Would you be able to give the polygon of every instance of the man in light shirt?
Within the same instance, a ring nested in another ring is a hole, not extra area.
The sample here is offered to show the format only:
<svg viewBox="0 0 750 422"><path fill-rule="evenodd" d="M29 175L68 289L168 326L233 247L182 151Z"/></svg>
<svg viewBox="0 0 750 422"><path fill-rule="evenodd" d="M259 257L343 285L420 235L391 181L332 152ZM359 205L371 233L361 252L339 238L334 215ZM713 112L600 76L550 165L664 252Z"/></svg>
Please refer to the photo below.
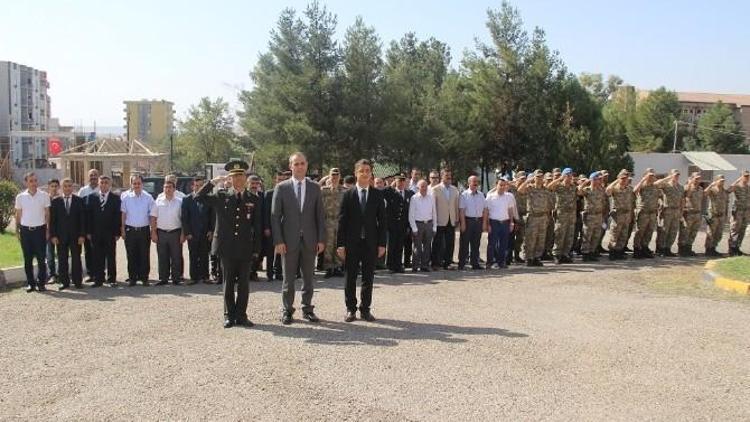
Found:
<svg viewBox="0 0 750 422"><path fill-rule="evenodd" d="M181 213L182 199L175 195L175 183L169 180L164 183L164 196L156 200L150 212L151 220L151 237L153 242L157 244L159 275L159 281L157 285L167 285L170 275L174 285L180 285L182 281L183 266L182 257L182 244L185 238L182 232Z"/></svg>
<svg viewBox="0 0 750 422"><path fill-rule="evenodd" d="M177 176L173 174L170 174L165 176L165 186L167 182L171 182L174 186L175 190L174 194L176 198L181 199L185 199L183 198L187 195L178 189L177 188ZM166 195L165 194L164 191L157 196L157 199L162 198Z"/></svg>
<svg viewBox="0 0 750 422"><path fill-rule="evenodd" d="M476 175L468 178L468 188L461 195L459 201L459 227L460 231L459 260L458 269L462 271L465 267L467 259L471 253L470 262L473 270L481 269L479 262L479 250L483 226L483 218L485 207L485 198L483 193L478 190L479 180Z"/></svg>
<svg viewBox="0 0 750 422"><path fill-rule="evenodd" d="M88 209L89 205L88 201L89 197L92 193L99 193L99 171L95 168L88 171L89 184L81 187L78 192L78 196L84 200L84 207ZM86 282L90 282L93 276L93 257L91 249L91 242L87 237L84 242L84 253L86 272L87 277Z"/></svg>
<svg viewBox="0 0 750 422"><path fill-rule="evenodd" d="M145 287L149 285L150 260L150 216L155 201L149 193L143 191L143 181L141 175L131 175L130 180L131 189L121 194L121 215L122 221L121 236L124 240L127 254L128 281L130 286L135 286L137 281L141 281Z"/></svg>
<svg viewBox="0 0 750 422"><path fill-rule="evenodd" d="M484 230L488 231L489 237L487 251L487 269L496 268L507 268L506 257L510 233L513 229L514 219L518 219L516 204L513 194L507 192L509 184L505 178L500 178L497 183L495 191L488 194L486 200L486 208L483 216L484 224Z"/></svg>
<svg viewBox="0 0 750 422"><path fill-rule="evenodd" d="M412 168L410 176L412 176L411 177L409 181L408 189L415 193L419 192L418 191L418 183L421 179L421 174L420 170L416 168Z"/></svg>
<svg viewBox="0 0 750 422"><path fill-rule="evenodd" d="M412 268L413 272L421 271L424 272L430 272L429 263L430 262L432 239L437 228L437 214L435 202L433 196L428 193L428 185L425 180L421 180L418 184L418 192L412 196L409 207L408 219L412 234L413 251L412 262Z"/></svg>
<svg viewBox="0 0 750 422"><path fill-rule="evenodd" d="M15 201L15 216L17 236L20 241L24 259L24 266L27 283L27 293L35 290L44 291L47 278L47 267L45 258L47 241L49 240L49 218L50 196L45 192L38 190L38 179L34 172L25 174L24 179L27 189L17 195ZM37 277L35 282L33 262L36 258L38 269Z"/></svg>

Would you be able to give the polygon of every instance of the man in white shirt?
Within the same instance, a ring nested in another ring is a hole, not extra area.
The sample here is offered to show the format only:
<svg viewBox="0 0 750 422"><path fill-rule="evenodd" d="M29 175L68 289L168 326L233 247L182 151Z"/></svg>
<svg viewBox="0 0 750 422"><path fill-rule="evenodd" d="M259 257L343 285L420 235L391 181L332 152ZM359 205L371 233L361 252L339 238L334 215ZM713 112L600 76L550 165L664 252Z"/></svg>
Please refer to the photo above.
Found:
<svg viewBox="0 0 750 422"><path fill-rule="evenodd" d="M167 284L171 273L171 278L174 285L182 285L183 265L182 245L185 239L182 233L181 211L182 207L182 199L175 195L175 183L169 180L164 183L164 197L157 198L151 210L151 239L157 246L159 278L157 286Z"/></svg>
<svg viewBox="0 0 750 422"><path fill-rule="evenodd" d="M487 195L485 211L483 216L484 224L484 230L488 231L489 237L487 251L487 269L496 268L507 268L506 257L509 240L509 235L513 228L513 221L518 218L516 203L513 194L507 192L509 185L505 178L500 178L497 183L495 191Z"/></svg>
<svg viewBox="0 0 750 422"><path fill-rule="evenodd" d="M437 213L435 203L433 196L428 193L428 186L426 180L421 180L418 184L418 192L412 196L409 207L408 219L412 234L413 251L412 262L412 268L413 272L421 271L426 272L430 272L429 264L430 260L432 240L437 227Z"/></svg>
<svg viewBox="0 0 750 422"><path fill-rule="evenodd" d="M411 171L408 189L415 193L418 192L418 183L421 179L421 173L419 169L415 168L414 167Z"/></svg>
<svg viewBox="0 0 750 422"><path fill-rule="evenodd" d="M121 215L122 221L121 236L124 240L127 256L128 281L130 286L135 286L137 281L141 281L145 287L149 285L150 261L150 217L154 202L153 196L143 190L143 181L141 175L131 175L130 180L131 189L121 194Z"/></svg>
<svg viewBox="0 0 750 422"><path fill-rule="evenodd" d="M485 207L485 198L483 193L478 190L479 180L477 176L472 176L468 178L468 189L461 194L459 201L459 226L460 232L459 259L458 270L464 270L469 253L471 254L470 261L473 270L481 269L479 262L479 250L483 227L483 218Z"/></svg>
<svg viewBox="0 0 750 422"><path fill-rule="evenodd" d="M165 176L165 186L167 182L171 182L175 186L175 190L174 194L176 198L183 199L187 195L178 189L177 188L177 176L173 175L174 174L170 174ZM157 196L157 199L162 198L164 197L165 193L163 192Z"/></svg>
<svg viewBox="0 0 750 422"><path fill-rule="evenodd" d="M24 266L27 282L27 292L31 292L38 288L39 291L46 291L45 285L47 280L47 267L45 258L47 241L49 240L49 218L50 196L45 192L38 190L38 177L32 172L23 176L27 189L16 196L15 203L15 216L17 235L20 241L24 259ZM35 282L33 262L35 258L38 266L38 274Z"/></svg>
<svg viewBox="0 0 750 422"><path fill-rule="evenodd" d="M84 200L84 207L88 208L90 205L88 202L89 196L93 193L99 193L99 171L95 168L88 171L89 184L81 187L78 192L78 196ZM91 249L91 242L87 237L84 242L84 253L86 272L87 277L86 282L90 282L93 276L93 257Z"/></svg>

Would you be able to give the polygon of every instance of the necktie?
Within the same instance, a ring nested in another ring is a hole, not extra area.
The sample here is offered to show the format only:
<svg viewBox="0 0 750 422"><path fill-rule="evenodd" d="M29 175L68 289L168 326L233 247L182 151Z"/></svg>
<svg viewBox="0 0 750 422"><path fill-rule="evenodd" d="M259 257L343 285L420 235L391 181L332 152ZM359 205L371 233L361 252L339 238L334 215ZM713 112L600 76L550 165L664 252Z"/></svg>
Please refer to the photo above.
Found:
<svg viewBox="0 0 750 422"><path fill-rule="evenodd" d="M240 192L237 193L237 198L238 202L241 202L242 198L242 193Z"/></svg>
<svg viewBox="0 0 750 422"><path fill-rule="evenodd" d="M361 203L361 210L363 214L365 213L367 198L367 190L365 189L361 189L361 199L360 197Z"/></svg>
<svg viewBox="0 0 750 422"><path fill-rule="evenodd" d="M302 210L302 194L301 190L302 182L297 182L297 197L298 205L301 212Z"/></svg>
<svg viewBox="0 0 750 422"><path fill-rule="evenodd" d="M65 203L66 214L69 214L70 208L69 197L66 196L64 199Z"/></svg>
<svg viewBox="0 0 750 422"><path fill-rule="evenodd" d="M101 194L100 197L100 208L103 212L106 202L106 194Z"/></svg>

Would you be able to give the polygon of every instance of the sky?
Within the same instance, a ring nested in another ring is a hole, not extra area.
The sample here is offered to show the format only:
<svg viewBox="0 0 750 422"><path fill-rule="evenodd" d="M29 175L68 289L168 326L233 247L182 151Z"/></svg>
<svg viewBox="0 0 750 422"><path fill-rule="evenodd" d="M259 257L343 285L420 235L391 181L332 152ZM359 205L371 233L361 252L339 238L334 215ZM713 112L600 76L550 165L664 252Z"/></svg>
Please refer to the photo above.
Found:
<svg viewBox="0 0 750 422"><path fill-rule="evenodd" d="M87 1L83 0L4 1L0 50L0 59L19 63L49 72L52 117L60 117L62 125L91 126L122 126L124 100L165 99L175 103L178 119L202 97L222 97L238 109L237 92L251 87L249 75L259 55L267 50L269 35L281 11L288 6L302 12L308 1L170 0ZM558 51L570 71L620 75L626 82L646 90L663 86L678 91L750 94L750 1L661 1L516 0L511 3L518 8L528 30L539 27L546 31L549 46ZM412 30L421 39L432 36L450 45L454 66L458 66L465 50L475 47L475 39L487 41L486 11L500 8L501 1L465 0L380 0L376 1L332 0L320 2L338 17L337 36L341 37L358 15L375 28L385 46Z"/></svg>

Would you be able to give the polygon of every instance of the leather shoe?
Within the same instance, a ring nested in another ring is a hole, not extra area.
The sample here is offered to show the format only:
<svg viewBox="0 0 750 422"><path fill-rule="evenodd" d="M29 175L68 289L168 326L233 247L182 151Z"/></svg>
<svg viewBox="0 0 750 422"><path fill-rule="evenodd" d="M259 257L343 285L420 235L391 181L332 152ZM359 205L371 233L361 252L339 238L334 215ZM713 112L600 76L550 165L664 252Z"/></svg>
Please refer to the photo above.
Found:
<svg viewBox="0 0 750 422"><path fill-rule="evenodd" d="M248 328L250 328L254 326L254 322L253 324L249 319L245 318L244 319L238 320L236 321L236 325Z"/></svg>
<svg viewBox="0 0 750 422"><path fill-rule="evenodd" d="M356 320L356 313L353 311L348 311L344 320L346 322L352 322Z"/></svg>
<svg viewBox="0 0 750 422"><path fill-rule="evenodd" d="M148 287L150 286L150 282L147 280L142 280L142 283L144 287Z"/></svg>
<svg viewBox="0 0 750 422"><path fill-rule="evenodd" d="M67 284L62 284L62 285L58 287L58 291L61 291L69 288L69 285Z"/></svg>
<svg viewBox="0 0 750 422"><path fill-rule="evenodd" d="M42 285L41 282L37 287L38 291L41 292L46 291L46 288L43 283Z"/></svg>
<svg viewBox="0 0 750 422"><path fill-rule="evenodd" d="M303 318L311 322L315 323L320 321L320 319L313 313L315 312L308 312L303 314Z"/></svg>
<svg viewBox="0 0 750 422"><path fill-rule="evenodd" d="M136 286L136 280L131 279L130 281L129 279L128 286L132 287Z"/></svg>
<svg viewBox="0 0 750 422"><path fill-rule="evenodd" d="M362 319L368 322L374 322L376 319L372 313L368 311L362 312L364 311L360 311L360 315Z"/></svg>
<svg viewBox="0 0 750 422"><path fill-rule="evenodd" d="M26 289L26 292L29 293L35 291L36 289L34 285L28 285Z"/></svg>
<svg viewBox="0 0 750 422"><path fill-rule="evenodd" d="M234 326L235 324L233 320L229 319L225 319L223 325L224 328L230 328Z"/></svg>
<svg viewBox="0 0 750 422"><path fill-rule="evenodd" d="M281 320L282 324L287 325L293 324L291 323L293 322L292 313L290 312L284 312L282 315Z"/></svg>
<svg viewBox="0 0 750 422"><path fill-rule="evenodd" d="M154 284L157 286L165 285L169 283L165 280L161 280Z"/></svg>
<svg viewBox="0 0 750 422"><path fill-rule="evenodd" d="M84 287L83 286L82 283L78 282L80 283L75 283L74 286L76 289L80 289Z"/></svg>
<svg viewBox="0 0 750 422"><path fill-rule="evenodd" d="M433 271L431 269L427 267L424 267L419 270L422 272L429 272Z"/></svg>

